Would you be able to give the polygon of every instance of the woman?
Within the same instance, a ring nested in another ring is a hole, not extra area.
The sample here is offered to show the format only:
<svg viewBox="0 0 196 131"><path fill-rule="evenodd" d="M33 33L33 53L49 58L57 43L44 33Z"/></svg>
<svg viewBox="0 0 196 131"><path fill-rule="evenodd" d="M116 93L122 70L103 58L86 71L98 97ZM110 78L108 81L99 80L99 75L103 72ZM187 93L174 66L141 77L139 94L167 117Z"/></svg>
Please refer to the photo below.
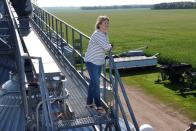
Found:
<svg viewBox="0 0 196 131"><path fill-rule="evenodd" d="M101 111L105 110L101 107L100 92L100 82L101 68L105 63L105 53L111 49L111 44L109 44L108 34L109 22L109 18L106 16L99 16L95 25L95 30L90 39L86 54L85 55L85 60L87 69L89 73L90 78L90 82L88 90L87 105L87 106L92 107L94 106L93 101L94 99L94 102L97 108L97 110Z"/></svg>

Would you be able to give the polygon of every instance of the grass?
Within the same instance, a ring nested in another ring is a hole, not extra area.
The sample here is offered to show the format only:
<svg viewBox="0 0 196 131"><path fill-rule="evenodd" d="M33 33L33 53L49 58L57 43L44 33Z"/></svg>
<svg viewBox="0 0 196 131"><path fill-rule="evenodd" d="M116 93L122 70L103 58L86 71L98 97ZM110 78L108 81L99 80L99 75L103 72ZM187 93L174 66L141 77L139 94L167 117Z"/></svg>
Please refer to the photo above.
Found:
<svg viewBox="0 0 196 131"><path fill-rule="evenodd" d="M85 11L77 9L78 10L70 10L66 11L62 10L54 11L56 15L65 21L69 23L80 30L86 34L90 36L94 30L94 26L97 16L102 15L108 15L110 18L110 33L109 31L110 40L114 45L114 52L118 53L123 51L127 51L136 48L146 45L150 46L147 52L149 54L160 53L160 60L169 61L185 62L192 64L195 69L196 67L196 57L190 57L196 55L196 38L195 40L196 32L196 10L160 10L140 9L118 10L107 10Z"/></svg>
<svg viewBox="0 0 196 131"><path fill-rule="evenodd" d="M155 80L159 79L158 78L159 73L154 73L146 72L146 74L143 74L145 71L141 74L135 74L131 76L128 76L121 74L123 80L126 85L134 85L138 88L142 89L144 92L157 99L157 98L163 102L163 103L172 107L177 111L184 114L189 117L192 121L196 120L196 107L195 105L196 101L196 91L188 92L184 92L186 93L182 94L179 92L179 88L183 85L178 85L170 83L169 81L163 82L159 84L155 84ZM129 72L125 74L133 74Z"/></svg>
<svg viewBox="0 0 196 131"><path fill-rule="evenodd" d="M102 15L108 15L110 18L110 30L109 34L110 40L114 45L114 52L117 53L130 50L136 48L146 45L148 45L147 54L154 54L158 52L160 53L159 61L184 62L191 64L196 70L196 38L196 10L192 9L188 10L160 10L140 9L118 10L95 10L85 11L77 9L73 10L66 10L63 9L59 10L49 10L63 20L75 27L89 36L94 30L94 26L97 16ZM174 85L167 82L160 84L156 84L153 82L157 79L158 75L157 73L144 73L131 75L131 73L127 76L122 77L124 82L128 85L133 85L144 90L148 94L152 96L166 104L170 105L177 110L187 115L191 120L196 121L196 92L190 92L183 95L178 92L178 85ZM84 44L84 48L88 47Z"/></svg>

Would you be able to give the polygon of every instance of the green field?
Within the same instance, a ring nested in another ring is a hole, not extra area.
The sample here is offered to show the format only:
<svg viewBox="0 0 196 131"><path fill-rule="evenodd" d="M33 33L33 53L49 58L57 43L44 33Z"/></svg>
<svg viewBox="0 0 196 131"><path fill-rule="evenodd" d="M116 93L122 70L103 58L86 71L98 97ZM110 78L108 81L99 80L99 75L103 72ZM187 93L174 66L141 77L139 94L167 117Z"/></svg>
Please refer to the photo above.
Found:
<svg viewBox="0 0 196 131"><path fill-rule="evenodd" d="M64 9L58 10L53 9L49 11L51 12L63 20L75 27L89 36L94 30L94 26L97 16L102 15L108 15L110 18L110 33L109 31L110 40L114 45L114 52L117 53L130 50L136 48L146 45L148 45L147 54L153 54L159 52L160 54L159 60L169 62L167 61L176 62L185 62L191 64L196 70L196 10L159 10L141 9L119 10L94 10L86 11L77 9L71 10ZM183 95L178 93L178 85L173 85L168 83L158 84L153 83L157 78L158 74L154 73L148 72L144 74L135 74L130 72L131 75L122 75L123 81L128 85L134 85L139 88L141 88L147 93L152 96L173 107L178 111L187 115L191 120L196 121L196 92L190 92Z"/></svg>
<svg viewBox="0 0 196 131"><path fill-rule="evenodd" d="M173 84L168 81L163 82L160 84L155 84L155 80L157 79L158 75L158 73L148 72L149 71L145 72L145 70L143 73L131 76L126 76L126 75L122 77L123 80L126 85L133 85L143 90L143 91L151 96L156 99L158 98L160 101L164 102L164 104L174 108L174 110L180 113L180 114L184 114L194 121L196 120L196 91L192 91L186 92L183 94L180 93L178 89L183 85L179 85ZM144 74L144 72L146 73L148 74Z"/></svg>
<svg viewBox="0 0 196 131"><path fill-rule="evenodd" d="M94 26L97 16L102 15L108 15L110 18L110 30L109 34L111 43L115 44L114 51L117 53L124 51L126 51L146 45L150 46L146 53L153 54L159 52L160 54L160 60L184 62L192 64L195 69L196 67L196 14L196 10L159 10L141 9L119 10L94 10L86 11L77 9L73 10L63 10L59 10L51 11L63 20L72 25L86 34L90 36L90 35L94 30Z"/></svg>

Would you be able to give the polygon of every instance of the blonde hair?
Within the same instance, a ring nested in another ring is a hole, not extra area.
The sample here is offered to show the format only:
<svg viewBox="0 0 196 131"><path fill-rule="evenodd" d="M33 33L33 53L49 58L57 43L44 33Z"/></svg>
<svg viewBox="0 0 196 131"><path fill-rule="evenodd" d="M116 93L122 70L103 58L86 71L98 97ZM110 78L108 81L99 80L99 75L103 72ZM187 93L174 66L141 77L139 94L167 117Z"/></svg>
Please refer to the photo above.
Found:
<svg viewBox="0 0 196 131"><path fill-rule="evenodd" d="M97 19L95 26L95 29L99 29L100 27L99 26L103 21L108 20L109 22L109 17L105 16L99 16Z"/></svg>

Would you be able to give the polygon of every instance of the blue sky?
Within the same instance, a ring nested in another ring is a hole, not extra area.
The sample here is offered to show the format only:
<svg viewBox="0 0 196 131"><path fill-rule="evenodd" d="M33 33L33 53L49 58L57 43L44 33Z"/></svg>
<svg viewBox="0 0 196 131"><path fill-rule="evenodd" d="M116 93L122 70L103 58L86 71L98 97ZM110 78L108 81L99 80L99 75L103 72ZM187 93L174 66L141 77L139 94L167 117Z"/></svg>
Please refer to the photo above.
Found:
<svg viewBox="0 0 196 131"><path fill-rule="evenodd" d="M135 4L154 4L164 2L169 2L186 1L196 1L196 0L31 0L33 1L37 1L37 4L42 7L46 7L59 6L73 7L88 6L96 6L103 5L101 6L118 5Z"/></svg>

